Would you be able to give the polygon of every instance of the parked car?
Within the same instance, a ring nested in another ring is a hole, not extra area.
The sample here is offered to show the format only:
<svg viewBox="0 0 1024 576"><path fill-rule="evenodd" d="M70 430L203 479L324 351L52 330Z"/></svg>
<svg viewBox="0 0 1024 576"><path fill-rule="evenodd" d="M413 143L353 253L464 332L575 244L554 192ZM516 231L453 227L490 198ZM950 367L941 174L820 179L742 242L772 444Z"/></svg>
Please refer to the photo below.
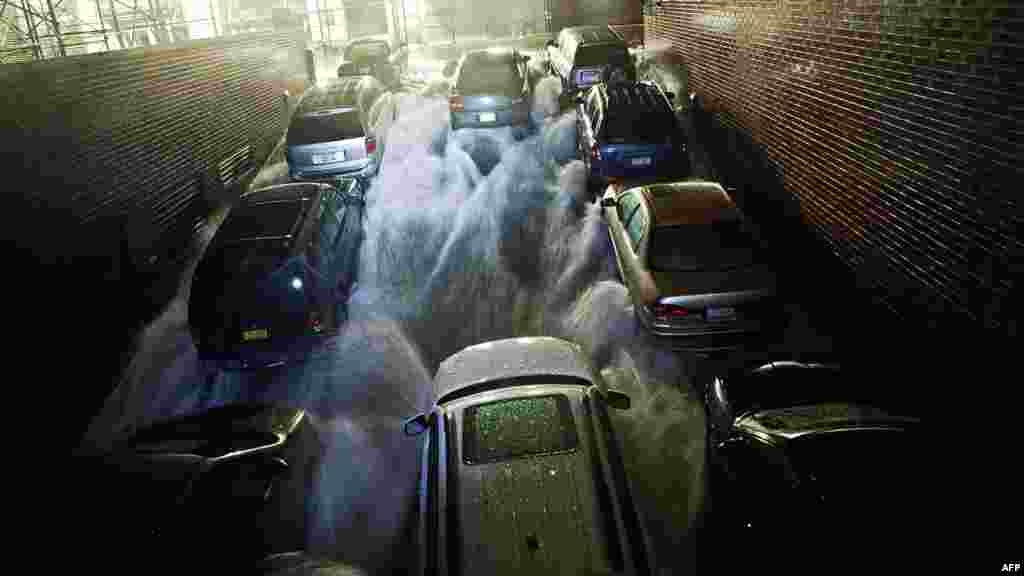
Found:
<svg viewBox="0 0 1024 576"><path fill-rule="evenodd" d="M588 178L599 186L612 179L649 181L687 178L691 173L686 136L672 108L670 100L675 97L650 81L600 84L577 96L577 141L578 151L587 168Z"/></svg>
<svg viewBox="0 0 1024 576"><path fill-rule="evenodd" d="M618 444L606 408L629 409L629 396L607 388L576 345L553 337L503 339L468 347L444 360L435 377L436 402L431 411L406 421L405 430L410 436L428 431L419 482L419 560L425 574L477 574L502 573L556 574L650 574L648 541L640 516L633 503Z"/></svg>
<svg viewBox="0 0 1024 576"><path fill-rule="evenodd" d="M343 61L338 67L338 77L350 76L369 75L374 77L391 89L397 88L406 69L408 60L408 48L404 42L394 46L391 41L385 34L354 39L346 45L343 56Z"/></svg>
<svg viewBox="0 0 1024 576"><path fill-rule="evenodd" d="M561 80L564 95L573 96L579 91L600 83L605 76L607 68L620 69L626 81L637 81L637 73L635 64L622 37L606 25L604 26L584 26L565 28L559 32L557 39L548 41L546 47L550 72Z"/></svg>
<svg viewBox="0 0 1024 576"><path fill-rule="evenodd" d="M466 53L458 60L453 71L451 66L445 71L455 79L449 95L450 122L453 130L468 127L489 127L513 125L525 125L529 123L532 92L526 67L529 57L521 55L517 50L474 50Z"/></svg>
<svg viewBox="0 0 1024 576"><path fill-rule="evenodd" d="M672 183L659 183L625 189L619 186L609 186L600 203L614 248L620 276L629 290L637 320L648 330L674 348L703 352L715 352L740 347L758 333L768 332L779 319L775 274L762 265L759 249L740 210L719 183L704 181L687 181Z"/></svg>
<svg viewBox="0 0 1024 576"><path fill-rule="evenodd" d="M364 205L362 184L356 179L342 179L335 186L319 183L297 183L272 186L244 194L213 236L194 273L188 307L188 322L201 360L223 369L258 368L302 359L326 337L333 335L347 316L346 304L355 283L357 255L362 239L362 224Z"/></svg>
<svg viewBox="0 0 1024 576"><path fill-rule="evenodd" d="M306 548L309 488L323 445L305 411L282 405L254 404L231 404L161 421L116 440L110 448L78 453L72 465L80 495L63 511L67 513L75 543L94 555L99 550L113 550L101 560L105 570L121 573L138 567L139 559L159 559L158 573L208 572L260 573L267 556Z"/></svg>
<svg viewBox="0 0 1024 576"><path fill-rule="evenodd" d="M721 552L735 560L733 568L783 569L800 573L820 573L820 558L844 558L846 568L861 560L876 568L879 562L914 558L910 541L928 542L928 508L935 506L932 488L939 477L928 449L923 424L897 382L885 379L884 371L862 370L858 375L835 364L781 361L716 376L704 385L707 429L708 508L699 544L710 567L721 567Z"/></svg>
<svg viewBox="0 0 1024 576"><path fill-rule="evenodd" d="M292 180L323 180L341 175L367 177L375 175L379 170L381 155L371 123L370 112L374 102L386 91L382 84L370 77L363 76L336 80L327 85L312 88L301 99L286 131L286 158Z"/></svg>

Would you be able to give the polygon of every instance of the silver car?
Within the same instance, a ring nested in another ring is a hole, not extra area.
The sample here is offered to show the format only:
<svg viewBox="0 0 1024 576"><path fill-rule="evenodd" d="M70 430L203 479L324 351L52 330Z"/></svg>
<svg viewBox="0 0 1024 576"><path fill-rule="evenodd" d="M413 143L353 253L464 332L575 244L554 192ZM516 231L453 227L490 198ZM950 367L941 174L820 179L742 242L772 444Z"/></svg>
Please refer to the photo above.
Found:
<svg viewBox="0 0 1024 576"><path fill-rule="evenodd" d="M288 128L286 136L286 156L290 175L293 180L319 180L341 175L350 176L373 176L379 168L381 153L370 124L369 110L386 89L372 77L363 76L332 80L328 85L312 88L301 100Z"/></svg>
<svg viewBox="0 0 1024 576"><path fill-rule="evenodd" d="M452 130L468 127L485 128L500 126L528 126L530 119L531 91L526 66L529 56L521 55L516 50L476 50L465 53L457 63L447 65L445 73L455 78L449 97L450 122Z"/></svg>
<svg viewBox="0 0 1024 576"><path fill-rule="evenodd" d="M781 319L776 276L761 259L762 254L741 212L727 192L716 182L686 181L671 183L658 183L624 189L618 183L609 186L600 203L614 248L620 276L629 290L637 319L649 331L674 348L705 353L739 348L770 333L770 328L777 327Z"/></svg>
<svg viewBox="0 0 1024 576"><path fill-rule="evenodd" d="M419 563L422 574L649 574L649 545L638 510L634 507L619 448L606 408L629 409L629 396L606 388L576 345L556 338L534 337L499 340L468 347L444 360L435 379L436 403L431 411L406 421L405 434L416 435L429 430L424 449L419 488Z"/></svg>

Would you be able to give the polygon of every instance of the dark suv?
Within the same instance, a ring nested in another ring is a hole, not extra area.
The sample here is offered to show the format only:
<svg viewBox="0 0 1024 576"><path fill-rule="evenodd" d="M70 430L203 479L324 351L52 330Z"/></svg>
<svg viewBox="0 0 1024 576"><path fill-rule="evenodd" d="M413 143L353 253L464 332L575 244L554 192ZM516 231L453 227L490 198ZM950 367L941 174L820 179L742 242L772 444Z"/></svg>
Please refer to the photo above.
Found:
<svg viewBox="0 0 1024 576"><path fill-rule="evenodd" d="M272 186L244 194L214 236L195 271L189 299L188 321L201 360L222 369L259 368L295 360L305 356L322 338L335 332L347 315L346 304L354 283L357 254L362 238L363 193L358 179L341 179L335 187L320 183L297 183Z"/></svg>
<svg viewBox="0 0 1024 576"><path fill-rule="evenodd" d="M561 80L563 93L571 96L578 92L601 82L603 78L615 72L620 73L627 81L635 81L637 77L636 67L623 38L607 26L582 26L562 29L556 40L550 40L547 44L547 51L549 70Z"/></svg>
<svg viewBox="0 0 1024 576"><path fill-rule="evenodd" d="M459 60L453 72L455 81L449 96L450 122L453 130L465 127L488 127L529 124L530 115L531 93L525 64L529 58L514 50L477 50L468 52Z"/></svg>
<svg viewBox="0 0 1024 576"><path fill-rule="evenodd" d="M664 91L651 81L598 84L577 97L577 141L579 152L588 169L588 177L600 185L609 179L650 181L664 178L681 179L690 175L690 165L685 134L670 103L675 94Z"/></svg>

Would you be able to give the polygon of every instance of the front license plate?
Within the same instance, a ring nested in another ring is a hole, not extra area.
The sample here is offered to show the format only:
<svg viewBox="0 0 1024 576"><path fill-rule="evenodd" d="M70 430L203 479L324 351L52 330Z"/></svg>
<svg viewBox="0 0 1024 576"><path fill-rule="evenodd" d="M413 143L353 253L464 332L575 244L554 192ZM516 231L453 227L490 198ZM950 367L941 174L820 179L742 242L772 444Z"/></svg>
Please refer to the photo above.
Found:
<svg viewBox="0 0 1024 576"><path fill-rule="evenodd" d="M243 331L242 335L244 341L264 340L269 338L269 329L254 329L252 330Z"/></svg>
<svg viewBox="0 0 1024 576"><path fill-rule="evenodd" d="M630 163L634 166L647 166L651 164L652 160L650 157L642 157L638 158L632 158Z"/></svg>
<svg viewBox="0 0 1024 576"><path fill-rule="evenodd" d="M725 307L721 308L708 308L706 311L706 319L709 321L717 321L732 320L736 318L736 310L732 307Z"/></svg>
<svg viewBox="0 0 1024 576"><path fill-rule="evenodd" d="M492 112L484 112L479 114L479 121L482 122L488 122L488 123L496 121L496 113Z"/></svg>

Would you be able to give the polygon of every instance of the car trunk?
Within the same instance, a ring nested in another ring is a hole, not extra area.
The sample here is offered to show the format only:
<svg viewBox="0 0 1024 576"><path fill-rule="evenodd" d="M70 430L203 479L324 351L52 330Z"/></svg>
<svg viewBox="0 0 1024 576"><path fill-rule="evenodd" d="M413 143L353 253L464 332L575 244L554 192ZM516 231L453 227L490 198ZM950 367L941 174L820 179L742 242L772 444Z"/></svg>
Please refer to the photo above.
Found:
<svg viewBox="0 0 1024 576"><path fill-rule="evenodd" d="M570 574L609 573L606 554L601 545L600 520L590 503L595 502L591 468L583 451L577 451L569 454L520 459L489 464L463 467L462 481L466 483L461 492L472 500L460 504L463 574Z"/></svg>
<svg viewBox="0 0 1024 576"><path fill-rule="evenodd" d="M323 167L350 162L364 160L368 157L366 147L366 135L361 122L359 112L353 108L340 111L326 111L307 114L294 118L290 124L287 137L288 155L289 164L312 167Z"/></svg>
<svg viewBox="0 0 1024 576"><path fill-rule="evenodd" d="M243 348L256 351L275 347L283 340L313 333L314 322L327 327L330 319L312 316L322 307L317 304L326 296L315 272L309 269L302 258L288 259L282 252L237 254L254 248L238 244L220 248L222 252L216 257L204 262L204 279L213 271L220 270L221 286L209 297L212 305L198 321L207 328L201 332L214 340L213 345L222 352L230 352Z"/></svg>
<svg viewBox="0 0 1024 576"><path fill-rule="evenodd" d="M775 307L773 300L775 295L774 278L769 271L756 267L746 267L733 270L707 271L649 271L658 290L659 303L686 310L686 314L679 313L673 317L673 323L693 323L698 322L719 324L731 321L746 323L758 323L768 319Z"/></svg>
<svg viewBox="0 0 1024 576"><path fill-rule="evenodd" d="M607 144L601 147L601 153L606 172L605 176L619 176L626 177L638 173L649 173L653 171L663 172L675 167L676 161L674 147L670 140L665 142L655 143L639 143Z"/></svg>

